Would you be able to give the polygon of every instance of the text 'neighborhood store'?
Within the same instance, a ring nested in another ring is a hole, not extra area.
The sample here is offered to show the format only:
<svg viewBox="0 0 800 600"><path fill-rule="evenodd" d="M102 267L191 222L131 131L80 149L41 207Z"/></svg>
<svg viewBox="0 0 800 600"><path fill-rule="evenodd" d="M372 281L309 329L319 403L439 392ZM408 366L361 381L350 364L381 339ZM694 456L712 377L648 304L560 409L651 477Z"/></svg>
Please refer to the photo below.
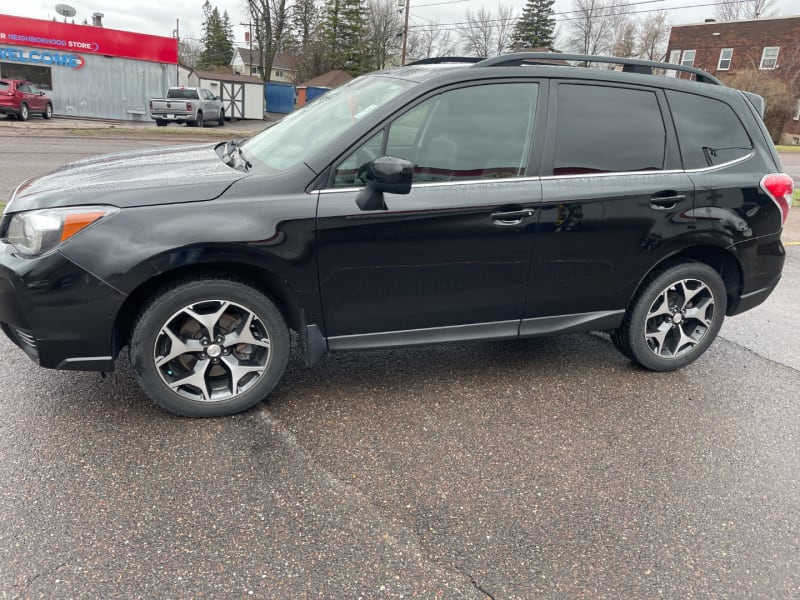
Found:
<svg viewBox="0 0 800 600"><path fill-rule="evenodd" d="M147 119L147 101L150 97L161 96L168 87L177 83L178 41L174 38L128 32L93 26L0 15L0 78L27 79L48 92L57 115L64 115L131 120Z"/></svg>

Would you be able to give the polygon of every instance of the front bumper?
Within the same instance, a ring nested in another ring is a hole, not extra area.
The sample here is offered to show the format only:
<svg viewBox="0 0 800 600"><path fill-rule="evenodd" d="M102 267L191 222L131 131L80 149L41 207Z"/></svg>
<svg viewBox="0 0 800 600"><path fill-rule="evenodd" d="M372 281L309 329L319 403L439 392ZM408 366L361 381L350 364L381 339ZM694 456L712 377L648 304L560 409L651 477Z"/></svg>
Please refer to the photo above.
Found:
<svg viewBox="0 0 800 600"><path fill-rule="evenodd" d="M115 317L126 297L57 252L36 258L20 257L10 244L0 242L0 326L7 336L33 360L43 367L59 369L84 370L111 370L113 366L113 340Z"/></svg>

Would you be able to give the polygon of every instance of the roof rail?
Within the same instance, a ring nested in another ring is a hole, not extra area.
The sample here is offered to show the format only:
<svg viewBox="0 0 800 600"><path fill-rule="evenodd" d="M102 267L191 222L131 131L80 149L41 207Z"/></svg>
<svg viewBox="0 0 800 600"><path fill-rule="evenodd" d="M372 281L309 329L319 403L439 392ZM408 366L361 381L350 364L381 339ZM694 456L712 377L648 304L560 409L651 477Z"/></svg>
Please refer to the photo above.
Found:
<svg viewBox="0 0 800 600"><path fill-rule="evenodd" d="M724 85L720 81L703 70L678 64L667 63L638 59L588 55L552 53L534 52L519 52L489 58L474 64L474 67L538 65L569 64L565 61L573 61L591 63L598 63L619 64L623 65L623 71L652 74L653 68L686 72L695 75L697 81L717 85Z"/></svg>
<svg viewBox="0 0 800 600"><path fill-rule="evenodd" d="M407 63L403 66L413 66L422 65L456 63L477 63L485 59L474 57L431 57L429 58L422 59L409 63Z"/></svg>

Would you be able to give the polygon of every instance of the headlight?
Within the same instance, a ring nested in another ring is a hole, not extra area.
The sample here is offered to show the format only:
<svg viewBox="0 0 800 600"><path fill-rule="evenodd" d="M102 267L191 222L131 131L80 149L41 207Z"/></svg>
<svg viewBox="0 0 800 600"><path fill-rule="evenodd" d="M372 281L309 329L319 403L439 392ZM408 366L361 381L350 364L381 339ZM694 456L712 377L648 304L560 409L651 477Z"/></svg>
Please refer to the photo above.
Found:
<svg viewBox="0 0 800 600"><path fill-rule="evenodd" d="M51 251L62 243L87 227L105 217L118 212L118 208L103 206L84 206L76 207L36 210L18 213L12 216L7 229L6 238L19 253L29 256L37 256Z"/></svg>

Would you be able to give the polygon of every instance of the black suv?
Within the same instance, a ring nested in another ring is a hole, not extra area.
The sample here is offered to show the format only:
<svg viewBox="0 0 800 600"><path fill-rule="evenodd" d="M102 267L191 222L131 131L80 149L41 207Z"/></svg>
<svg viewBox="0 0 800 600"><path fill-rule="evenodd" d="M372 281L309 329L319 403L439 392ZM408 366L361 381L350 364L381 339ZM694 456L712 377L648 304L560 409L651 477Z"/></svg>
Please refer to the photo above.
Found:
<svg viewBox="0 0 800 600"><path fill-rule="evenodd" d="M780 235L791 201L793 182L784 174L761 118L762 99L724 86L702 70L661 63L568 55L512 54L469 64L415 64L357 78L246 141L124 153L83 160L22 184L6 207L0 231L0 320L7 335L42 367L108 371L125 345L142 388L159 406L189 417L223 415L243 410L263 400L283 374L290 348L290 328L298 332L308 364L317 362L325 352L469 340L496 340L596 330L609 331L618 350L648 370L675 370L698 358L716 337L725 315L736 315L763 302L778 283L785 257ZM571 60L622 65L621 71L573 67ZM652 75L654 68L682 77Z"/></svg>

